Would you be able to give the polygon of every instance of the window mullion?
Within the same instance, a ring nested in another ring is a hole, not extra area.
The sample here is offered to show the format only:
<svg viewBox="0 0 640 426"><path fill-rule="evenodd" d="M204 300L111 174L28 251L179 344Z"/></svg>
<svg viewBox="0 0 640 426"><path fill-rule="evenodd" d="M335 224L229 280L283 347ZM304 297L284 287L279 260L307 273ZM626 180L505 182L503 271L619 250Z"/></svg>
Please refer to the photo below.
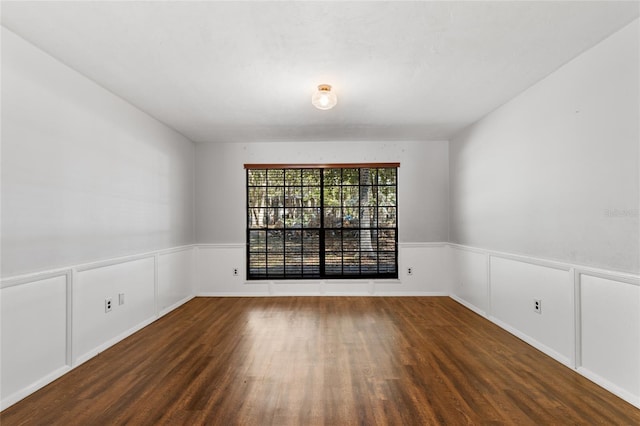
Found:
<svg viewBox="0 0 640 426"><path fill-rule="evenodd" d="M287 243L287 231L288 229L286 221L287 217L287 206L286 208L287 200L287 181L285 173L283 169L282 192L281 190L282 204L282 228L281 233L282 243L283 275L286 280L287 274L287 269L288 263L286 247Z"/></svg>
<svg viewBox="0 0 640 426"><path fill-rule="evenodd" d="M345 214L344 209L344 169L341 169L340 178L340 224L341 248L340 254L341 266L341 275L344 276L344 236L345 232L344 221Z"/></svg>
<svg viewBox="0 0 640 426"><path fill-rule="evenodd" d="M305 210L304 199L303 176L303 171L304 170L300 169L299 177L300 187L299 185L300 205L296 205L295 208L300 208L300 216L299 218L300 222L299 231L300 235L299 240L300 260L300 276L304 278L304 226Z"/></svg>
<svg viewBox="0 0 640 426"><path fill-rule="evenodd" d="M325 268L325 225L324 221L325 215L324 184L324 169L320 169L320 218L319 241L319 267L320 277L324 279L326 275Z"/></svg>
<svg viewBox="0 0 640 426"><path fill-rule="evenodd" d="M362 272L362 223L362 215L363 213L361 204L362 198L361 200L362 182L362 167L358 171L358 196L358 240L358 273L361 274Z"/></svg>

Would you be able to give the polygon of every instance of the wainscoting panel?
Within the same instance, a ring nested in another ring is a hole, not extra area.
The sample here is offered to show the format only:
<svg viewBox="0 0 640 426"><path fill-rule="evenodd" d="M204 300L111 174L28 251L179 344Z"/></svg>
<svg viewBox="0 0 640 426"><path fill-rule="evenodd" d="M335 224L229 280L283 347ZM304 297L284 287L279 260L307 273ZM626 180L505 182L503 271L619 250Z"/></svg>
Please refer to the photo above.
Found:
<svg viewBox="0 0 640 426"><path fill-rule="evenodd" d="M245 244L206 244L182 247L3 279L0 293L2 336L2 369L0 410L8 407L113 344L195 296L346 295L448 295L590 379L640 408L640 277L522 256L451 244L431 243L406 243L399 246L399 280L245 281ZM110 296L113 310L105 314L104 302ZM541 313L534 312L533 299L541 300ZM124 304L119 304L119 293L124 293Z"/></svg>
<svg viewBox="0 0 640 426"><path fill-rule="evenodd" d="M451 270L449 251L447 243L399 243L399 283L384 281L375 283L375 295L413 295L430 296L449 295L451 291L450 269ZM411 267L411 275L407 272Z"/></svg>
<svg viewBox="0 0 640 426"><path fill-rule="evenodd" d="M201 296L219 296L324 295L450 295L450 268L448 248L446 243L406 243L399 246L399 280L320 280L264 281L245 281L246 260L244 244L199 245L197 249L197 294ZM233 276L234 267L239 269L239 276ZM410 267L412 274L407 274Z"/></svg>
<svg viewBox="0 0 640 426"><path fill-rule="evenodd" d="M155 257L150 257L79 271L74 279L73 300L74 312L73 316L74 354L78 363L85 361L116 342L142 324L146 325L155 318ZM109 297L112 302L112 310L105 313L105 301ZM119 305L119 294L124 294L124 304Z"/></svg>
<svg viewBox="0 0 640 426"><path fill-rule="evenodd" d="M491 317L522 334L520 337L567 365L571 366L574 355L574 332L573 273L567 268L563 270L515 260L492 256L490 263L490 274L491 284L490 295ZM534 310L534 300L539 300L541 305L539 313Z"/></svg>
<svg viewBox="0 0 640 426"><path fill-rule="evenodd" d="M26 282L2 288L0 292L1 302L1 377L0 388L3 408L15 402L58 377L68 370L67 345L67 275L63 274L58 276Z"/></svg>
<svg viewBox="0 0 640 426"><path fill-rule="evenodd" d="M193 297L194 293L194 269L195 269L193 248L189 248L166 252L158 255L158 307L159 315L161 316Z"/></svg>
<svg viewBox="0 0 640 426"><path fill-rule="evenodd" d="M195 246L184 246L159 251L99 261L70 267L2 279L0 293L1 315L1 353L0 410L11 405L59 377L63 374L194 297ZM105 301L111 298L111 311L105 312Z"/></svg>
<svg viewBox="0 0 640 426"><path fill-rule="evenodd" d="M196 294L200 296L260 296L269 295L269 283L260 281L245 284L246 271L245 244L200 244L196 250ZM238 275L233 274L235 268L238 268Z"/></svg>
<svg viewBox="0 0 640 426"><path fill-rule="evenodd" d="M613 393L640 408L640 276L512 254L459 245L450 244L453 283L451 297L515 335ZM534 298L541 301L541 313L534 312Z"/></svg>
<svg viewBox="0 0 640 426"><path fill-rule="evenodd" d="M488 299L487 254L481 252L464 249L451 248L452 268L452 296L464 305L482 315L487 315L489 309L488 304Z"/></svg>
<svg viewBox="0 0 640 426"><path fill-rule="evenodd" d="M581 371L588 377L638 406L640 406L640 286L632 281L624 282L584 274L580 274L581 360Z"/></svg>

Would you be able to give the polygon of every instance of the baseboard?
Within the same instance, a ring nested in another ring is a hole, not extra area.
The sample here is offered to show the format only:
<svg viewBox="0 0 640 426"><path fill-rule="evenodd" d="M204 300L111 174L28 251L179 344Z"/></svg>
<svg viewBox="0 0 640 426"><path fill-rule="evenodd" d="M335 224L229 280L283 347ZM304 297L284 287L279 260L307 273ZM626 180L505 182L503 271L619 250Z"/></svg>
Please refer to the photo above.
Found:
<svg viewBox="0 0 640 426"><path fill-rule="evenodd" d="M517 329L507 324L492 316L488 316L487 319L531 346L535 348L559 362L569 368L574 369L572 365L571 359L565 356L527 335L521 332Z"/></svg>
<svg viewBox="0 0 640 426"><path fill-rule="evenodd" d="M528 344L544 353L568 368L576 372L592 382L622 399L640 409L640 397L629 392L621 388L612 382L607 380L583 367L574 368L571 359L566 357L534 339L494 317L487 315L480 309L461 298L455 295L450 295L451 298L468 309L484 317L501 328Z"/></svg>
<svg viewBox="0 0 640 426"><path fill-rule="evenodd" d="M640 397L633 394L623 389L611 382L594 373L588 369L583 367L578 367L577 371L583 376L589 380L631 404L640 409Z"/></svg>
<svg viewBox="0 0 640 426"><path fill-rule="evenodd" d="M74 368L69 366L64 366L44 377L12 394L0 401L0 411L4 410L14 404L40 389L51 383L64 375Z"/></svg>
<svg viewBox="0 0 640 426"><path fill-rule="evenodd" d="M376 292L372 293L356 292L331 292L297 293L293 292L289 293L277 293L255 292L242 292L234 293L224 292L219 293L215 292L206 292L198 293L195 297L338 297L342 296L347 297L429 297L450 297L450 294L445 292L402 292Z"/></svg>
<svg viewBox="0 0 640 426"><path fill-rule="evenodd" d="M451 298L473 312L485 318L516 337L568 367L573 369L573 367L570 359L545 345L525 334L521 332L517 329L492 316L488 315L480 309L455 295L450 295Z"/></svg>
<svg viewBox="0 0 640 426"><path fill-rule="evenodd" d="M196 296L190 295L162 310L160 312L158 316L158 319L164 316L170 312L174 310L193 299Z"/></svg>
<svg viewBox="0 0 640 426"><path fill-rule="evenodd" d="M73 368L74 368L84 363L110 347L116 344L140 330L145 327L157 320L160 317L154 316L143 321L137 325L116 336L102 344L81 355L77 357L74 363Z"/></svg>
<svg viewBox="0 0 640 426"><path fill-rule="evenodd" d="M454 294L447 295L454 300L468 309L481 316L485 318L487 318L487 316L486 312L480 309L468 302Z"/></svg>

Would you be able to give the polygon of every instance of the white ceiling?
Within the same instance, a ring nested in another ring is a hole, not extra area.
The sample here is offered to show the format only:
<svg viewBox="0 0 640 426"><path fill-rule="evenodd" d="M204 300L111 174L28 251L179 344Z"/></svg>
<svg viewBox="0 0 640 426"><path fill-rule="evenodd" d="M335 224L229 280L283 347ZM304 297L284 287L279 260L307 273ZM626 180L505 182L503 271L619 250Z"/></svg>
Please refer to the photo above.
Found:
<svg viewBox="0 0 640 426"><path fill-rule="evenodd" d="M446 139L510 99L638 16L638 2L559 2L555 1L511 2L270 2L16 2L2 1L2 25L196 142L343 140L423 140ZM331 111L318 111L309 104L312 92L320 82L334 85L339 104Z"/></svg>

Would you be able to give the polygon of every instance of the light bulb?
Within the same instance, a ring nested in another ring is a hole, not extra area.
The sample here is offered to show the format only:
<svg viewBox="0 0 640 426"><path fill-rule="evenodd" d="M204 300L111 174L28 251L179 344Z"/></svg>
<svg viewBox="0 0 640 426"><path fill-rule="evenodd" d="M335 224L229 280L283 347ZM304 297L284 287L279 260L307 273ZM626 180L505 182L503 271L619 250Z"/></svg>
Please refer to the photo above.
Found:
<svg viewBox="0 0 640 426"><path fill-rule="evenodd" d="M335 94L331 90L331 85L323 84L318 86L318 90L313 94L312 99L312 104L317 108L323 110L327 110L333 108L337 103L337 98Z"/></svg>

